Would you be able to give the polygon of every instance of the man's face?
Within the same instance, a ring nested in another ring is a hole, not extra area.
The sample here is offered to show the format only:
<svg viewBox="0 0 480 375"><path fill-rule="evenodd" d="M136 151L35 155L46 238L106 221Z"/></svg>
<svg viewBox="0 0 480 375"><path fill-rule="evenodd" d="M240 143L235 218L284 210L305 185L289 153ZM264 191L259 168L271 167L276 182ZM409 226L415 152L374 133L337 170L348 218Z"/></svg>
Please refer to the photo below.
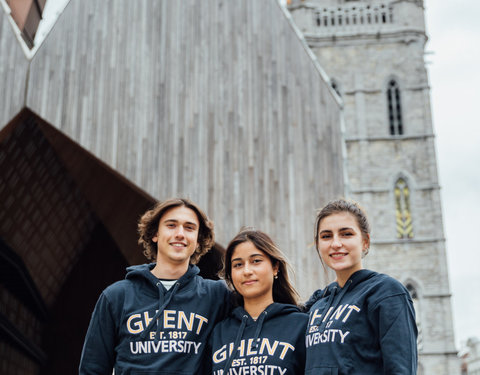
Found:
<svg viewBox="0 0 480 375"><path fill-rule="evenodd" d="M173 266L179 266L189 262L190 258L198 247L199 220L195 212L189 208L183 206L179 206L167 210L160 219L158 229L156 236L152 238L153 242L157 243L157 263L165 264L169 264Z"/></svg>

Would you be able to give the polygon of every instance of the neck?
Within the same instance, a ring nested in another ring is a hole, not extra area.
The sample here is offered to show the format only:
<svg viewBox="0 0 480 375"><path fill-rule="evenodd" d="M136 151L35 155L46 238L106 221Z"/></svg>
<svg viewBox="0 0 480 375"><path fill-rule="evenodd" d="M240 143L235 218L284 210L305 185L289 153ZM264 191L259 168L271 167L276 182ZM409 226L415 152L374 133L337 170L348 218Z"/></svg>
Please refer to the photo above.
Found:
<svg viewBox="0 0 480 375"><path fill-rule="evenodd" d="M256 319L268 306L274 302L272 297L269 298L255 299L244 299L244 308L252 318Z"/></svg>
<svg viewBox="0 0 480 375"><path fill-rule="evenodd" d="M342 289L351 276L352 275L356 272L361 269L363 269L363 267L352 270L350 270L343 272L340 271L336 272L336 281Z"/></svg>
<svg viewBox="0 0 480 375"><path fill-rule="evenodd" d="M188 268L188 263L182 264L177 266L167 265L157 262L155 266L151 271L153 275L160 279L177 280L187 272Z"/></svg>

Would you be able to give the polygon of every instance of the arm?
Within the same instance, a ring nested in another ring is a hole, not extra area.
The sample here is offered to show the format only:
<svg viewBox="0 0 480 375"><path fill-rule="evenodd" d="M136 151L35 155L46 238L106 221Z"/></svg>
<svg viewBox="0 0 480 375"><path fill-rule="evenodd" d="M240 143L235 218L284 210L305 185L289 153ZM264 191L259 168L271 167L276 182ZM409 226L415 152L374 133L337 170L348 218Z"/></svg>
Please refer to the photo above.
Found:
<svg viewBox="0 0 480 375"><path fill-rule="evenodd" d="M378 323L379 338L384 367L383 373L391 375L399 374L406 375L413 375L417 373L417 329L415 321L415 314L412 301L408 295L401 294L386 298L377 305L374 310L374 315Z"/></svg>
<svg viewBox="0 0 480 375"><path fill-rule="evenodd" d="M229 314L234 307L233 294L228 288L225 282L223 281L222 280L221 285L222 285L220 289L221 289L222 297L220 300L221 306L220 304L221 308L218 318L216 322L217 323L225 319Z"/></svg>
<svg viewBox="0 0 480 375"><path fill-rule="evenodd" d="M95 307L86 336L81 356L79 370L79 375L111 375L115 362L114 348L116 340L116 330L115 321L112 315L110 303L104 293L102 293Z"/></svg>
<svg viewBox="0 0 480 375"><path fill-rule="evenodd" d="M295 356L297 360L299 367L297 373L303 374L305 370L306 356L306 349L305 332L307 331L307 327L309 318L308 314L304 313L302 319L298 324L301 328L300 330L301 334L298 337L295 346Z"/></svg>

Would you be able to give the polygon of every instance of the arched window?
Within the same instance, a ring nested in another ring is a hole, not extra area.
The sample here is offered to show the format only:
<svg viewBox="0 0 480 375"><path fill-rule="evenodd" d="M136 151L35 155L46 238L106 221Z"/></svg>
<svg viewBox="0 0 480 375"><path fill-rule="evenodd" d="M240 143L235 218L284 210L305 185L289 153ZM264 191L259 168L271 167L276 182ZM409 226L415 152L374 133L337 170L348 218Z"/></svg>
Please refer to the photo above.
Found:
<svg viewBox="0 0 480 375"><path fill-rule="evenodd" d="M407 286L406 287L409 292L411 296L412 300L418 300L418 294L416 290L411 284L407 284Z"/></svg>
<svg viewBox="0 0 480 375"><path fill-rule="evenodd" d="M420 319L421 315L419 299L418 293L416 289L412 284L408 283L406 287L410 294L412 299L415 311L417 329L418 333L417 340L417 346L419 353L423 348L423 337L421 320Z"/></svg>
<svg viewBox="0 0 480 375"><path fill-rule="evenodd" d="M387 91L388 111L390 134L393 135L403 135L403 126L402 119L400 91L398 85L396 81L392 79L389 81Z"/></svg>
<svg viewBox="0 0 480 375"><path fill-rule="evenodd" d="M397 238L404 238L409 239L414 237L413 229L412 220L410 205L410 191L406 181L402 178L399 178L395 184L394 193L395 197L396 217Z"/></svg>

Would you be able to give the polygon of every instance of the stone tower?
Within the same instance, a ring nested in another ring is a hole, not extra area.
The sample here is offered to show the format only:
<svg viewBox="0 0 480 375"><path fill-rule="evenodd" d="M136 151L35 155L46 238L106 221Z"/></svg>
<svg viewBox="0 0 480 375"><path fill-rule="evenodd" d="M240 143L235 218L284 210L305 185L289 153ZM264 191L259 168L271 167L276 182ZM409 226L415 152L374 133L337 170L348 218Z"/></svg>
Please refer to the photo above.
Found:
<svg viewBox="0 0 480 375"><path fill-rule="evenodd" d="M372 244L370 253L366 260L366 267L391 275L404 283L410 291L415 301L419 331L419 374L455 374L459 372L455 351L445 245L429 94L429 84L424 58L425 46L427 39L424 21L424 5L422 0L316 0L312 1L290 1L289 9L295 22L331 80L331 84L343 101L347 155L348 195L362 204L368 212L372 226Z"/></svg>

